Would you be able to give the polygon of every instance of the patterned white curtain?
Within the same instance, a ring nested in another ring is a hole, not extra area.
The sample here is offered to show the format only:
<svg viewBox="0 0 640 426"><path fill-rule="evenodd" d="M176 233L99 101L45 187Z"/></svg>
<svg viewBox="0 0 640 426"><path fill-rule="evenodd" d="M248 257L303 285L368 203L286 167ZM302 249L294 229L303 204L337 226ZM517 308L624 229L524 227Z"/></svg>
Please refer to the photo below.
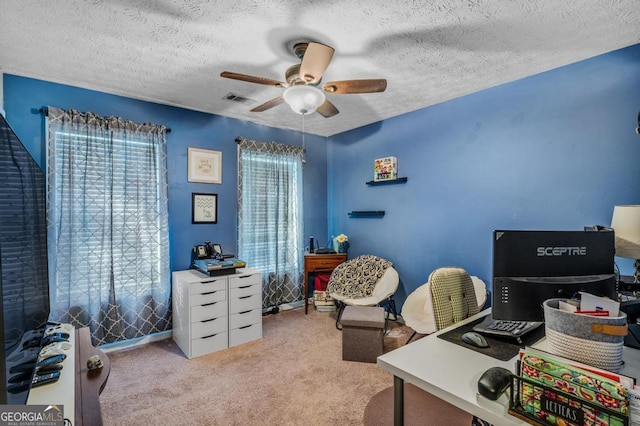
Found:
<svg viewBox="0 0 640 426"><path fill-rule="evenodd" d="M302 300L303 243L302 168L304 152L302 148L273 143L266 143L238 138L238 249L240 258L263 272L263 308L276 307L282 303Z"/></svg>
<svg viewBox="0 0 640 426"><path fill-rule="evenodd" d="M98 345L137 337L170 329L170 284L166 152L166 127L149 124L137 124L116 117L102 118L92 113L82 113L73 110L65 111L50 106L48 110L47 208L48 228L49 277L51 292L51 319L90 327L93 343Z"/></svg>

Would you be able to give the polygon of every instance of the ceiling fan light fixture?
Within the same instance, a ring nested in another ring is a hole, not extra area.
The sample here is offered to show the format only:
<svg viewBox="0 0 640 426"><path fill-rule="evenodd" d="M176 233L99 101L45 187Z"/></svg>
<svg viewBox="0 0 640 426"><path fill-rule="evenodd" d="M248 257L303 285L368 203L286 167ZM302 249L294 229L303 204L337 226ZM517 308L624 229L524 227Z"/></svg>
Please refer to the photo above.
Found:
<svg viewBox="0 0 640 426"><path fill-rule="evenodd" d="M314 86L306 85L294 85L286 89L283 94L284 101L291 107L291 109L295 112L303 115L310 114L316 111L317 108L325 102L325 95L323 91Z"/></svg>

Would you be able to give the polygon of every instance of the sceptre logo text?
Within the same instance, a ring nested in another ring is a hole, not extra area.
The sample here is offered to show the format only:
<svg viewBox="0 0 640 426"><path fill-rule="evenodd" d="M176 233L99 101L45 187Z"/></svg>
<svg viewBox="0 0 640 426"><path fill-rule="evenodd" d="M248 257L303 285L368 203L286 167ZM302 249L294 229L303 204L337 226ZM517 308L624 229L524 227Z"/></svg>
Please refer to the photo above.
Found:
<svg viewBox="0 0 640 426"><path fill-rule="evenodd" d="M537 247L537 256L587 256L587 247Z"/></svg>

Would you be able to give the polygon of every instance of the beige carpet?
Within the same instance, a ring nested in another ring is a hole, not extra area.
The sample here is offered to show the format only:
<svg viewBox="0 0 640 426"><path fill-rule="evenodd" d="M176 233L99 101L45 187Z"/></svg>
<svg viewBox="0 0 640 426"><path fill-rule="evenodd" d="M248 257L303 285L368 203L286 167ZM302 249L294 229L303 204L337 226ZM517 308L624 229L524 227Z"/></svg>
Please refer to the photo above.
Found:
<svg viewBox="0 0 640 426"><path fill-rule="evenodd" d="M470 426L473 419L472 415L410 384L405 383L404 390L404 426ZM364 426L385 426L393 424L393 410L389 408L393 406L394 391L392 386L381 391L372 398L365 408L364 421Z"/></svg>
<svg viewBox="0 0 640 426"><path fill-rule="evenodd" d="M394 377L373 364L341 361L341 332L335 328L335 313L314 312L312 306L307 316L299 309L263 317L263 339L189 360L182 353L172 340L168 339L125 351L108 353L112 364L110 378L101 396L104 425L363 425L366 406L375 395L392 385ZM404 345L412 330L398 322L390 321L390 330L385 339L385 351Z"/></svg>

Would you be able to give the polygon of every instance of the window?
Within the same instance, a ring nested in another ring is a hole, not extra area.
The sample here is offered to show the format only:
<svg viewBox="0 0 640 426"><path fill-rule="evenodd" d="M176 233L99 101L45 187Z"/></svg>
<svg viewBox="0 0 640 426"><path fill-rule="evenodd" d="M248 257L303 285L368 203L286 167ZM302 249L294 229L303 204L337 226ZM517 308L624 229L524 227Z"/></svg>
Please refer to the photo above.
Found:
<svg viewBox="0 0 640 426"><path fill-rule="evenodd" d="M302 202L302 168L303 152L301 148L274 143L263 143L239 138L238 236L239 257L263 272L263 307L268 308L286 302L302 300L303 209Z"/></svg>
<svg viewBox="0 0 640 426"><path fill-rule="evenodd" d="M101 118L94 115L49 108L48 127L48 212L49 274L52 298L52 319L90 328L95 345L138 337L170 328L170 287L165 140L165 127L135 124L118 118Z"/></svg>

